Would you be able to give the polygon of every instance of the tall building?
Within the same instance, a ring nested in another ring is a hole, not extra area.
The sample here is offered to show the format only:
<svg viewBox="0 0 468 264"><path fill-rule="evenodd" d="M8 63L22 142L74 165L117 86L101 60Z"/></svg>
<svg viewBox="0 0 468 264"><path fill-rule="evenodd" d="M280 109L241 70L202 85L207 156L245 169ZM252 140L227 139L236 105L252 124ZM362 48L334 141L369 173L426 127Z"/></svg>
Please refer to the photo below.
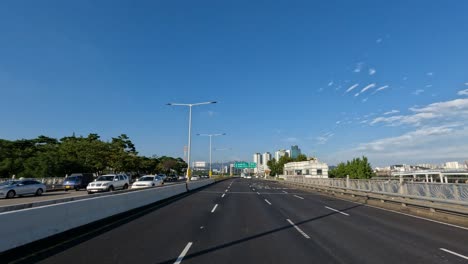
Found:
<svg viewBox="0 0 468 264"><path fill-rule="evenodd" d="M253 162L257 163L258 166L262 164L262 155L259 153L255 153L253 156Z"/></svg>
<svg viewBox="0 0 468 264"><path fill-rule="evenodd" d="M286 156L291 157L291 150L289 149L287 150L286 151Z"/></svg>
<svg viewBox="0 0 468 264"><path fill-rule="evenodd" d="M267 152L266 152L262 154L262 165L267 166L268 161L270 161L272 157L271 153Z"/></svg>
<svg viewBox="0 0 468 264"><path fill-rule="evenodd" d="M291 145L290 153L290 157L294 159L295 159L301 154L301 150L300 149L297 145L293 145L292 147Z"/></svg>
<svg viewBox="0 0 468 264"><path fill-rule="evenodd" d="M279 161L279 159L283 156L289 155L288 154L286 150L279 150L275 152L275 160L278 161Z"/></svg>
<svg viewBox="0 0 468 264"><path fill-rule="evenodd" d="M452 162L447 162L444 164L444 168L447 169L460 169L461 167L459 163L460 162L454 161Z"/></svg>

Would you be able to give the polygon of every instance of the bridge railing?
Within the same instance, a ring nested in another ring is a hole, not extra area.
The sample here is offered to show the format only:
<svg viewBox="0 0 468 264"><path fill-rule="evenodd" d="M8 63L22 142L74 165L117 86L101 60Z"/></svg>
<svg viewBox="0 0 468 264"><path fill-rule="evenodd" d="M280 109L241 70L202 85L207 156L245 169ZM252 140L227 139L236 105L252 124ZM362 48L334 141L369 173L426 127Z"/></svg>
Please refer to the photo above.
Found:
<svg viewBox="0 0 468 264"><path fill-rule="evenodd" d="M347 189L349 190L369 192L380 194L385 194L401 196L408 196L413 198L432 199L452 201L468 202L468 184L441 183L416 182L393 180L362 180L342 178L338 179L332 179L306 178L303 176L285 176L286 181L304 184L335 188Z"/></svg>

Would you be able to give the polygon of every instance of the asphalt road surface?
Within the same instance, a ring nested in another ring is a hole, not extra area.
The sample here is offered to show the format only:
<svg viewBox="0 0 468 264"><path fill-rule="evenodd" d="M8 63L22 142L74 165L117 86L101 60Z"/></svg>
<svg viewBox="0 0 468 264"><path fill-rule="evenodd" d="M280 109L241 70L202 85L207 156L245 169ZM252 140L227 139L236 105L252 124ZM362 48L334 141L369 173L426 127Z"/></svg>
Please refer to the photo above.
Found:
<svg viewBox="0 0 468 264"><path fill-rule="evenodd" d="M124 224L83 240L71 246L48 251L41 258L33 261L40 263L233 263L397 263L468 263L468 230L332 198L266 181L241 179L231 179L213 185L163 206Z"/></svg>

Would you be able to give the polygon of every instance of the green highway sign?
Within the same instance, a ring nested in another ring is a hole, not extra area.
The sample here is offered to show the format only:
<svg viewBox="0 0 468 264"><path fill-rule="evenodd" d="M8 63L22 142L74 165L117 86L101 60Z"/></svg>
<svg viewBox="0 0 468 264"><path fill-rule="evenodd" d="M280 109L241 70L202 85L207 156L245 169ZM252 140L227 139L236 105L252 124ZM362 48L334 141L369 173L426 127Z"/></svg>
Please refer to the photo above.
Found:
<svg viewBox="0 0 468 264"><path fill-rule="evenodd" d="M252 168L256 168L257 166L258 165L254 162L249 162L251 163L245 162L235 162L234 167L238 169Z"/></svg>

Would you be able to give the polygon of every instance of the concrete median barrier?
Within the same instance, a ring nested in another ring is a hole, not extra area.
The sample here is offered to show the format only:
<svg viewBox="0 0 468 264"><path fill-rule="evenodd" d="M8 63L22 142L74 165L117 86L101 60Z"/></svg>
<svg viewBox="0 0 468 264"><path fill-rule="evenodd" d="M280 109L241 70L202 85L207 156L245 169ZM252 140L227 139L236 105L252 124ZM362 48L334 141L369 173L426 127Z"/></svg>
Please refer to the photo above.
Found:
<svg viewBox="0 0 468 264"><path fill-rule="evenodd" d="M147 205L181 194L188 190L185 184L175 185L129 192L106 196L97 197L81 200L43 206L0 213L0 223L2 223L2 228L0 228L0 252L1 252L45 238L75 228L121 213ZM210 179L187 184L190 191L212 183Z"/></svg>
<svg viewBox="0 0 468 264"><path fill-rule="evenodd" d="M211 184L215 182L213 179L207 179L205 180L192 181L187 184L188 191L189 190L194 190Z"/></svg>

